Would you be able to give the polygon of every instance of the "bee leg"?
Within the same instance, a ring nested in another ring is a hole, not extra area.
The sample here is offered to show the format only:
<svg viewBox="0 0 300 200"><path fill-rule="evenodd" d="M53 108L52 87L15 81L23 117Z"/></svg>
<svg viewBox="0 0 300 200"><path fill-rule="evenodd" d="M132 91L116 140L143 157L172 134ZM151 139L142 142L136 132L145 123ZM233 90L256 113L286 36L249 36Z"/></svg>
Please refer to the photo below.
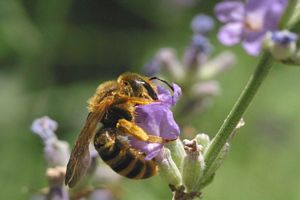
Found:
<svg viewBox="0 0 300 200"><path fill-rule="evenodd" d="M134 123L130 121L124 119L120 119L118 122L116 127L124 133L124 134L132 136L139 140L150 143L159 143L161 144L166 143L172 141L172 140L165 139L161 137L147 134L143 129Z"/></svg>
<svg viewBox="0 0 300 200"><path fill-rule="evenodd" d="M155 101L148 99L136 97L129 97L126 96L122 97L115 101L114 104L120 104L128 102L133 103L131 104L145 105L155 102Z"/></svg>

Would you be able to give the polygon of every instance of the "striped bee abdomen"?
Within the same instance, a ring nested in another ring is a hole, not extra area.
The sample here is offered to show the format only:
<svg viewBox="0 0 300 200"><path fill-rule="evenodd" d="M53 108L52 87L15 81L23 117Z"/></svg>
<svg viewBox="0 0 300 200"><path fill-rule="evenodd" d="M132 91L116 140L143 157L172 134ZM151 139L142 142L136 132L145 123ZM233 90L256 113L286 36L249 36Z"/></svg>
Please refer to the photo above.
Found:
<svg viewBox="0 0 300 200"><path fill-rule="evenodd" d="M94 142L95 147L103 161L106 163L117 173L128 178L135 179L145 179L150 177L156 175L157 171L157 166L154 160L145 160L145 155L134 149L129 146L126 141L122 141L117 138L115 133L119 131L115 128L104 128L99 130L95 137Z"/></svg>

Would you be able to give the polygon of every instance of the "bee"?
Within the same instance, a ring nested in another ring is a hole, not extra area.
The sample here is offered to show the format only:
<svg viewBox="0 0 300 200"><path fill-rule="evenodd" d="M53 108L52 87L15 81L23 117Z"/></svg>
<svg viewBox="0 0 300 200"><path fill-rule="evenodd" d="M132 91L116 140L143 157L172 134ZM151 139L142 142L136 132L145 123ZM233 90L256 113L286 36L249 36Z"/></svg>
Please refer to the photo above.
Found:
<svg viewBox="0 0 300 200"><path fill-rule="evenodd" d="M165 143L169 141L158 136L150 135L137 125L135 123L135 105L144 105L152 103L158 100L157 90L152 81L156 79L168 85L173 91L173 87L167 82L156 77L151 78L134 73L125 73L118 76L117 80L104 82L97 87L95 94L88 100L88 115L85 123L78 137L71 154L67 167L65 179L65 184L72 188L86 172L90 162L89 144L94 138L94 145L103 161L109 165L114 171L123 176L133 179L143 179L148 178L157 174L158 168L154 160L145 160L145 154L131 147L126 140L124 136L131 136L142 141L150 143ZM96 133L97 123L102 122L102 126Z"/></svg>

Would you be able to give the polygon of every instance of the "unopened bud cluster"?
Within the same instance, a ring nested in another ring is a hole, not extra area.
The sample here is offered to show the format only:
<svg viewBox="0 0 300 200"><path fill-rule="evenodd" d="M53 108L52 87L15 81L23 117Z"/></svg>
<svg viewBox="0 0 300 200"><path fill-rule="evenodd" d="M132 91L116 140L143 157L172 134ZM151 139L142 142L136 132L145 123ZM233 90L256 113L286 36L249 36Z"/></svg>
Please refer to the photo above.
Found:
<svg viewBox="0 0 300 200"><path fill-rule="evenodd" d="M216 171L220 167L224 160L229 150L229 143L234 136L236 135L237 131L246 124L242 118L231 133L230 136L225 144L218 153L216 159L208 166L205 161L210 159L207 157L209 156L208 152L213 143L214 139L211 140L207 134L202 133L197 135L191 140L186 139L182 141L178 139L170 143L164 148L164 152L159 156L155 158L160 167L160 174L172 187L172 191L176 187L180 193L183 186L185 194L200 194L201 190L210 183L213 179Z"/></svg>
<svg viewBox="0 0 300 200"><path fill-rule="evenodd" d="M170 143L167 148L164 149L164 155L158 161L160 169L160 174L169 184L178 188L184 186L186 193L194 192L198 192L208 184L209 184L213 177L215 172L222 163L226 154L227 154L229 148L229 144L225 145L218 159L218 162L214 163L214 166L211 166L209 171L206 171L205 157L205 153L210 144L211 141L208 135L204 134L198 134L194 139L190 140L182 140L184 141L177 140Z"/></svg>

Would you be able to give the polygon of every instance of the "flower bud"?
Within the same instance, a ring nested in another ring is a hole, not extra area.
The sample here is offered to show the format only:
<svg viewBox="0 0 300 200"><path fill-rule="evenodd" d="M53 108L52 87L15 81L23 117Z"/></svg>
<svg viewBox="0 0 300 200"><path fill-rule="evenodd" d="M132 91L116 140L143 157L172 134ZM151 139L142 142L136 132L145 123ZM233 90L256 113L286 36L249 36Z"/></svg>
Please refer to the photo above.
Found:
<svg viewBox="0 0 300 200"><path fill-rule="evenodd" d="M298 50L291 58L291 64L300 65L300 50Z"/></svg>
<svg viewBox="0 0 300 200"><path fill-rule="evenodd" d="M192 140L192 141L185 140L184 142L185 146L186 156L184 157L182 169L182 178L183 184L188 192L199 191L196 185L201 179L203 175L204 169L205 167L204 158L201 152L204 148L202 146L197 144L196 140Z"/></svg>
<svg viewBox="0 0 300 200"><path fill-rule="evenodd" d="M294 33L285 30L283 31L279 31L269 32L266 34L264 43L266 48L270 51L275 59L281 60L285 60L290 58L295 54L296 50L296 43L298 39L298 36Z"/></svg>
<svg viewBox="0 0 300 200"><path fill-rule="evenodd" d="M170 151L172 156L172 158L177 166L180 171L182 166L183 160L186 154L184 148L183 144L182 143L178 138L177 140L167 143L166 146Z"/></svg>
<svg viewBox="0 0 300 200"><path fill-rule="evenodd" d="M201 145L204 149L207 147L210 141L210 139L208 135L203 133L201 134L197 134L195 138L197 142L197 144Z"/></svg>
<svg viewBox="0 0 300 200"><path fill-rule="evenodd" d="M175 186L176 187L181 185L182 179L180 172L178 168L172 158L170 150L166 148L165 147L161 155L156 157L156 160L159 166L160 172L161 177L165 180L171 185Z"/></svg>

